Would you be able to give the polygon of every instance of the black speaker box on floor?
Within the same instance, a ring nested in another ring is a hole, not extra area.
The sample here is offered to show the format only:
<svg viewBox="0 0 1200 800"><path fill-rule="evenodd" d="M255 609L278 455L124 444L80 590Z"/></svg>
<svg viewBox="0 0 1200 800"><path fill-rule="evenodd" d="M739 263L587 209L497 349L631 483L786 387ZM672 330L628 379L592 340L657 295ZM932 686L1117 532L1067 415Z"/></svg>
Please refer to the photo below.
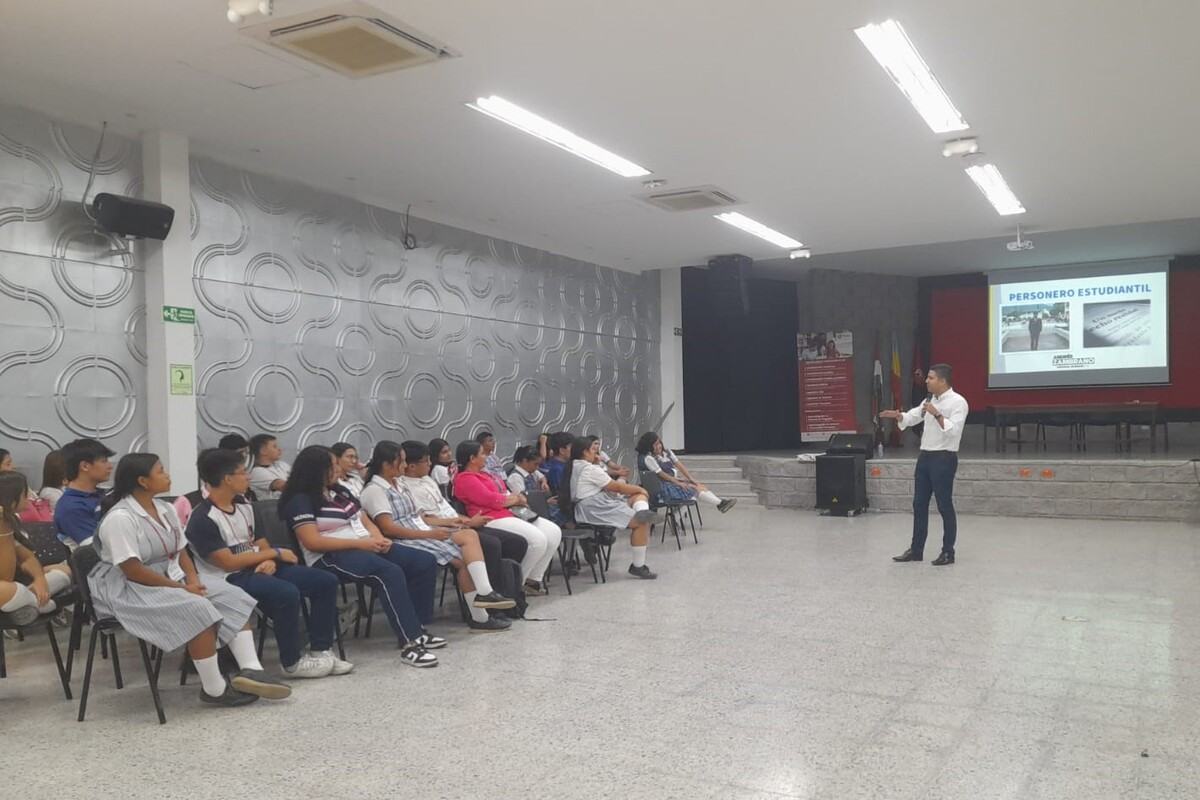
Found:
<svg viewBox="0 0 1200 800"><path fill-rule="evenodd" d="M170 232L175 214L174 209L161 203L105 193L99 193L93 200L92 208L96 223L107 232L122 236L160 240L164 240Z"/></svg>
<svg viewBox="0 0 1200 800"><path fill-rule="evenodd" d="M850 434L841 433L832 435L828 442L826 454L830 455L839 454L860 454L869 459L873 456L873 435L869 433L858 433Z"/></svg>
<svg viewBox="0 0 1200 800"><path fill-rule="evenodd" d="M865 461L865 456L860 454L851 455L820 455L816 457L816 508L829 511L833 515L845 516L858 514L867 507Z"/></svg>

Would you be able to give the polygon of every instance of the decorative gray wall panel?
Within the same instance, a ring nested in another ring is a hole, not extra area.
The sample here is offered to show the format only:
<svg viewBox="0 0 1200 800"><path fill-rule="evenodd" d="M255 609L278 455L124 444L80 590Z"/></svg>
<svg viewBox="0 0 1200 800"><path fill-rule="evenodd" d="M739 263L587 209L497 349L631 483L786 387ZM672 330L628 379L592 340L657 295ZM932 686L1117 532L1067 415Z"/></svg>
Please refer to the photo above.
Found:
<svg viewBox="0 0 1200 800"><path fill-rule="evenodd" d="M404 250L402 215L201 159L193 159L192 180L195 221L194 276L201 336L197 367L201 439L211 441L224 432L276 431L287 450L345 439L363 448L379 438L462 439L488 427L497 434L503 455L541 431L565 428L602 435L613 452L629 459L636 436L658 420L657 279L610 270L433 223L412 221L418 249Z"/></svg>
<svg viewBox="0 0 1200 800"><path fill-rule="evenodd" d="M223 432L276 432L287 449L345 439L364 449L378 438L464 438L486 427L495 430L504 456L542 430L569 429L603 435L610 450L628 461L637 433L658 421L658 279L602 268L445 226L413 220L418 249L404 250L402 215L277 179L251 174L210 160L193 159L190 219L198 324L195 328L199 443L212 445ZM29 111L0 106L0 446L12 450L19 469L37 477L46 451L80 435L95 435L123 454L146 442L144 284L138 253L111 256L112 244L94 233L79 204L98 132L56 123ZM141 156L138 144L111 135L105 142L93 191L141 194Z"/></svg>
<svg viewBox="0 0 1200 800"><path fill-rule="evenodd" d="M98 134L83 128L59 124L25 111L0 106L0 445L13 451L15 463L38 485L45 452L81 435L98 436L122 453L145 443L145 336L143 315L144 292L141 268L134 255L112 255L113 243L95 233L80 204ZM137 192L140 181L140 151L135 143L109 136L101 154L93 191Z"/></svg>

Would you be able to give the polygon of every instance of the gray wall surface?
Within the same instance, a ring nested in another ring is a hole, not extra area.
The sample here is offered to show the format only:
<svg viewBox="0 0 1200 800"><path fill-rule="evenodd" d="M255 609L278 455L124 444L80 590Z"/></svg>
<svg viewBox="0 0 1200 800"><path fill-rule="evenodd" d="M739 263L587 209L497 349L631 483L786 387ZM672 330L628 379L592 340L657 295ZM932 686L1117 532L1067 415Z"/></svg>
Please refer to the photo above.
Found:
<svg viewBox="0 0 1200 800"><path fill-rule="evenodd" d="M604 436L608 451L628 460L638 433L658 422L658 276L623 273L438 224L411 220L418 248L405 251L403 215L299 185L192 158L192 213L177 213L176 225L190 224L196 301L196 389L200 444L211 445L225 432L275 432L290 455L306 444L347 440L362 448L381 438L462 439L486 427L497 433L502 456L543 430L567 429ZM130 255L109 255L110 244L93 233L79 206L97 133L0 106L0 446L12 450L18 466L33 478L48 450L80 435L98 436L120 453L136 450L146 441L144 289L137 246ZM139 194L140 150L136 143L110 136L102 154L94 191Z"/></svg>

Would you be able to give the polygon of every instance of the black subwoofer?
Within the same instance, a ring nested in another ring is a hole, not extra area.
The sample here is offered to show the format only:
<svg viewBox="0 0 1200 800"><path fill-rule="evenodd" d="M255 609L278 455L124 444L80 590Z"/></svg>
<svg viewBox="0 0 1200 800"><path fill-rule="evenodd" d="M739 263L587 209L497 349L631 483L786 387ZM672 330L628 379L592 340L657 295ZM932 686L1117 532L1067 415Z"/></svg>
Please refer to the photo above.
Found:
<svg viewBox="0 0 1200 800"><path fill-rule="evenodd" d="M820 455L816 457L816 508L829 511L832 515L844 516L858 514L867 507L866 487L865 456L860 454L844 455Z"/></svg>

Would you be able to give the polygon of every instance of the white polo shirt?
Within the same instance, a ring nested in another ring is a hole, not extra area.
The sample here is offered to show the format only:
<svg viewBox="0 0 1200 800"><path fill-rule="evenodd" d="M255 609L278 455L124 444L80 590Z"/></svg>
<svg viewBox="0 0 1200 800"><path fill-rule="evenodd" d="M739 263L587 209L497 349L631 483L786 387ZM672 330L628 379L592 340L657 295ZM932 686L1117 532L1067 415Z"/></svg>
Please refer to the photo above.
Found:
<svg viewBox="0 0 1200 800"><path fill-rule="evenodd" d="M903 430L924 422L920 448L923 451L943 451L958 452L966 419L969 409L967 401L952 389L948 389L939 396L932 398L932 404L944 418L941 426L933 415L924 413L923 406L918 406L904 413L899 422L899 427Z"/></svg>

